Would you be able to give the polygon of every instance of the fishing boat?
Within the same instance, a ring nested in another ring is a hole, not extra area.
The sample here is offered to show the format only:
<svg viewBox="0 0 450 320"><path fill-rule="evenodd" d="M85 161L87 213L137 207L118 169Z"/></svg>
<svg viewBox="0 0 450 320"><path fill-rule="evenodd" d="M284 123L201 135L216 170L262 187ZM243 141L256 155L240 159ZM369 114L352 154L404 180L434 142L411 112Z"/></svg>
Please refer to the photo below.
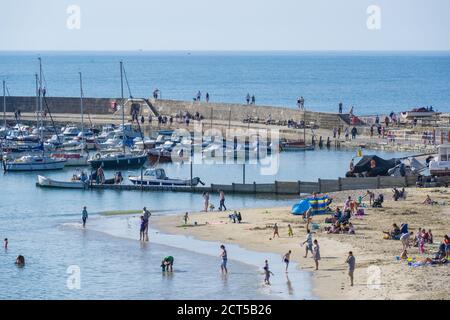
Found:
<svg viewBox="0 0 450 320"><path fill-rule="evenodd" d="M86 181L84 182L80 180L62 181L55 180L39 175L37 177L38 180L37 183L38 186L43 187L64 188L69 189L84 189L88 187L89 183Z"/></svg>
<svg viewBox="0 0 450 320"><path fill-rule="evenodd" d="M197 177L190 179L184 179L170 178L166 176L164 169L160 168L155 168L145 170L142 176L129 176L129 180L134 184L139 185L145 185L168 186L197 186L199 183L203 185L204 183Z"/></svg>
<svg viewBox="0 0 450 320"><path fill-rule="evenodd" d="M280 144L280 149L283 151L306 151L313 150L315 149L313 145L307 144L305 144L305 142L301 140L297 141L281 141Z"/></svg>
<svg viewBox="0 0 450 320"><path fill-rule="evenodd" d="M47 156L35 155L26 155L13 160L6 160L3 162L4 170L5 172L10 171L33 171L56 170L63 169L65 165L66 161L65 159L55 159Z"/></svg>

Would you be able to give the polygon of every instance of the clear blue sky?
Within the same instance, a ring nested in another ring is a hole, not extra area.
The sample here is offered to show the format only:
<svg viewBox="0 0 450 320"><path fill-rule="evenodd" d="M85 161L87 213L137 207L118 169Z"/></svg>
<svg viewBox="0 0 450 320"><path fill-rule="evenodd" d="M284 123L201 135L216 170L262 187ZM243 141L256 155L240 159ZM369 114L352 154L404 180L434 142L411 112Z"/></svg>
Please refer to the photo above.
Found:
<svg viewBox="0 0 450 320"><path fill-rule="evenodd" d="M0 6L0 50L204 50L450 50L450 0L132 0L120 1L96 0L2 0ZM366 29L367 7L373 4L381 7L381 30L373 31ZM74 4L81 8L81 30L70 30L66 28L67 7Z"/></svg>

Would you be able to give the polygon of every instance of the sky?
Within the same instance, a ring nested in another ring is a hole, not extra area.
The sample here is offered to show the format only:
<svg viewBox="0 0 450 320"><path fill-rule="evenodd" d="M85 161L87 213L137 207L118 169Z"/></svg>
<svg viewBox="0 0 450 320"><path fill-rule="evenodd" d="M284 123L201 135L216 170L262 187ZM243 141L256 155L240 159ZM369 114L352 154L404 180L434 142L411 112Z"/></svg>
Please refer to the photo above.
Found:
<svg viewBox="0 0 450 320"><path fill-rule="evenodd" d="M285 50L299 51L308 50L413 50L450 51L450 20L448 16L450 9L450 0L133 0L121 1L99 0L0 0L0 50L17 51L21 50L34 51L50 50L115 51L153 50L256 51ZM380 29L369 29L366 22L371 19L373 12L367 13L368 7L377 5L380 14L375 17ZM75 11L67 12L71 5L79 9L79 20Z"/></svg>

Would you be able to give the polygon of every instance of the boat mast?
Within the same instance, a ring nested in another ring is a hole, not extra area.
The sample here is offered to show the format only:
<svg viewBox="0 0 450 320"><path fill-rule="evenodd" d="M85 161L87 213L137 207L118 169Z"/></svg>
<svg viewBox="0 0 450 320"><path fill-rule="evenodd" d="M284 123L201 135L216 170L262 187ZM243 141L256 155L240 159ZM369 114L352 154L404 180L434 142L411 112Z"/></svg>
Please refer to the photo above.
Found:
<svg viewBox="0 0 450 320"><path fill-rule="evenodd" d="M83 101L83 97L82 78L82 74L83 73L79 72L80 84L80 100L81 118L81 140L82 150L84 150L84 114Z"/></svg>
<svg viewBox="0 0 450 320"><path fill-rule="evenodd" d="M122 136L123 152L125 155L125 126L124 128L125 120L125 107L124 102L123 83L123 63L124 62L120 61L120 67L121 85L121 92L122 110Z"/></svg>
<svg viewBox="0 0 450 320"><path fill-rule="evenodd" d="M39 124L38 122L39 127L40 139L43 144L43 133L42 129L43 121L42 116L43 106L42 101L43 97L42 78L42 64L40 56L38 59L39 61L39 104L38 111L40 122Z"/></svg>
<svg viewBox="0 0 450 320"><path fill-rule="evenodd" d="M39 74L35 73L35 78L36 96L36 103L35 101L36 107L36 123L38 126L39 122L38 108L39 104L39 84L38 75Z"/></svg>
<svg viewBox="0 0 450 320"><path fill-rule="evenodd" d="M4 123L4 127L6 131L6 123L7 125L6 120L6 82L7 81L3 80L3 111Z"/></svg>

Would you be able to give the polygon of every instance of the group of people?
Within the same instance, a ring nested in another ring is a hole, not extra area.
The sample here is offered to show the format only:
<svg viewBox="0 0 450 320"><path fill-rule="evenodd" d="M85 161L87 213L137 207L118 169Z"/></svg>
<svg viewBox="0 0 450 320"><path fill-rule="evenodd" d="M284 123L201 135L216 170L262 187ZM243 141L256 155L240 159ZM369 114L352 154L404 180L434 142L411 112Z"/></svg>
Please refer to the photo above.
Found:
<svg viewBox="0 0 450 320"><path fill-rule="evenodd" d="M208 210L213 211L215 207L214 206L211 202L210 204L210 196L209 192L203 192L202 196L204 201L204 205L203 210L204 212L208 212ZM225 194L223 190L219 190L219 205L218 210L221 211L227 211L227 209L225 205Z"/></svg>
<svg viewBox="0 0 450 320"><path fill-rule="evenodd" d="M246 96L246 102L248 106L250 104L255 105L256 101L255 95L250 96L250 95L248 92Z"/></svg>
<svg viewBox="0 0 450 320"><path fill-rule="evenodd" d="M202 94L200 90L199 90L193 99L193 101L195 101L200 102L202 97ZM207 92L206 91L205 98L206 103L208 103L210 99L210 94Z"/></svg>

